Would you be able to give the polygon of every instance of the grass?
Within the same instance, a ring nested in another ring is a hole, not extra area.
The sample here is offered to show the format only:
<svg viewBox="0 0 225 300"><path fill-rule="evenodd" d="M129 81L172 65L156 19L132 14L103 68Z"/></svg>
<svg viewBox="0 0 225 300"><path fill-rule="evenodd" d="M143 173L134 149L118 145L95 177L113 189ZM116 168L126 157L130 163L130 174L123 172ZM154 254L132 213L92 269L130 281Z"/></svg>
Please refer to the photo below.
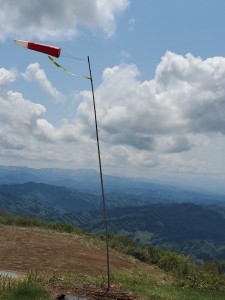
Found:
<svg viewBox="0 0 225 300"><path fill-rule="evenodd" d="M112 236L109 241L111 247L125 254L130 255L147 264L151 265L155 265L175 278L178 286L181 288L193 288L201 290L217 290L225 291L225 279L219 272L214 270L214 267L210 268L210 264L207 270L202 267L197 265L191 261L189 257L169 251L157 249L152 247L146 246L137 245L126 237L122 236Z"/></svg>
<svg viewBox="0 0 225 300"><path fill-rule="evenodd" d="M140 297L140 299L149 299L154 300L158 299L167 300L220 300L225 300L225 291L214 291L203 289L184 288L180 287L173 283L163 283L153 279L151 273L136 269L131 273L124 272L114 273L113 279L116 285L120 286L125 290L129 291Z"/></svg>
<svg viewBox="0 0 225 300"><path fill-rule="evenodd" d="M48 229L53 230L60 232L74 233L78 234L82 234L83 231L79 228L67 223L55 222L49 222L42 220L37 219L33 217L19 217L0 213L0 224L9 225L19 226L24 227L36 227Z"/></svg>
<svg viewBox="0 0 225 300"><path fill-rule="evenodd" d="M26 278L20 279L13 279L8 277L2 276L0 276L0 300L45 300L50 299L50 295L48 291L44 289L43 285L44 281L45 280L41 277L38 276L34 273L32 272L28 274Z"/></svg>
<svg viewBox="0 0 225 300"><path fill-rule="evenodd" d="M146 299L153 300L159 299L164 300L221 300L225 299L225 292L221 291L202 289L195 289L187 287L179 287L176 282L165 273L158 269L151 268L143 265L144 266L136 267L129 271L119 271L111 273L111 283L115 284L117 289L128 291L136 295L142 300ZM0 300L51 300L49 292L45 288L45 286L51 286L57 289L57 285L62 286L68 286L76 284L81 285L99 286L106 285L106 278L102 276L93 276L95 277L73 274L68 274L62 278L53 273L48 276L38 276L32 271L26 278L18 280L0 276Z"/></svg>
<svg viewBox="0 0 225 300"><path fill-rule="evenodd" d="M109 241L111 247L120 252L134 257L145 263L128 271L119 271L111 273L111 282L116 284L117 287L133 293L142 299L187 300L219 300L225 299L225 281L223 277L218 274L209 265L207 271L195 265L188 257L171 252L158 249L153 247L137 246L127 238L122 236L110 236ZM75 284L81 285L83 284L100 286L106 284L107 280L101 276L94 277L77 274L68 274L62 278L58 278L56 274L52 273L45 277L38 276L34 273L30 273L25 279L21 280L12 279L0 276L0 300L45 300L50 299L49 292L43 288L46 286L65 286ZM82 232L80 229L68 224L60 223L50 223L32 218L16 217L0 215L0 224L29 227L40 227L57 231L80 234L93 244L99 244L104 243L100 238L94 235Z"/></svg>
<svg viewBox="0 0 225 300"><path fill-rule="evenodd" d="M124 290L129 291L143 299L148 299L155 300L157 299L166 300L224 300L225 296L224 292L193 289L187 288L180 288L172 284L160 284L152 280L151 276L136 270L130 274L123 272L113 274L113 281L116 285L118 287ZM50 299L49 293L37 282L22 281L2 291L0 295L0 300L45 300ZM77 279L77 283L82 284L100 285L105 281L102 277L96 278L87 277L85 278L79 278L75 275L71 275L64 280L60 280L60 285L72 283L74 284Z"/></svg>
<svg viewBox="0 0 225 300"><path fill-rule="evenodd" d="M159 269L151 268L143 265L139 267L135 267L131 270L127 271L118 271L111 273L111 283L116 285L116 289L126 291L136 295L138 299L145 300L184 300L225 300L225 291L221 291L186 287L180 287L175 280L166 273L164 273ZM72 273L60 278L52 274L45 278L47 285L56 287L59 286L66 286L75 285L94 286L98 287L103 286L107 286L107 281L106 277L100 276L95 276L95 277Z"/></svg>

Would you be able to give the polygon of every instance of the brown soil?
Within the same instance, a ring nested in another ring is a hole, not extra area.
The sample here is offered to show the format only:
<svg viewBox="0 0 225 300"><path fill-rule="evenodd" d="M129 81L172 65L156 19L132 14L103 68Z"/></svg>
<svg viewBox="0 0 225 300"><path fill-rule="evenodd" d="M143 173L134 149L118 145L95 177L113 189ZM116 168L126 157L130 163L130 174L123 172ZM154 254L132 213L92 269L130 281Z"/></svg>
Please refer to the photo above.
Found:
<svg viewBox="0 0 225 300"><path fill-rule="evenodd" d="M115 299L120 300L133 300L137 299L135 296L129 293L124 292L117 289L111 289L107 292L105 288L96 286L90 286L84 285L82 286L70 286L70 294L72 295L76 295L76 297L79 297L83 299L92 300L97 300L102 299L102 300L106 299L111 300ZM58 294L61 295L65 292Z"/></svg>
<svg viewBox="0 0 225 300"><path fill-rule="evenodd" d="M16 272L24 274L28 273L32 269L43 274L49 274L54 272L59 277L70 273L74 273L82 275L106 275L106 254L105 247L95 246L80 236L64 233L60 233L37 228L28 228L0 225L0 270ZM89 286L80 286L76 285L64 286L56 285L50 287L55 295L62 293L67 294L69 290L72 295L81 296L86 294L87 299L135 299L132 295L124 293L117 288L112 289L105 295L105 287ZM133 265L135 261L110 250L110 270L130 269Z"/></svg>

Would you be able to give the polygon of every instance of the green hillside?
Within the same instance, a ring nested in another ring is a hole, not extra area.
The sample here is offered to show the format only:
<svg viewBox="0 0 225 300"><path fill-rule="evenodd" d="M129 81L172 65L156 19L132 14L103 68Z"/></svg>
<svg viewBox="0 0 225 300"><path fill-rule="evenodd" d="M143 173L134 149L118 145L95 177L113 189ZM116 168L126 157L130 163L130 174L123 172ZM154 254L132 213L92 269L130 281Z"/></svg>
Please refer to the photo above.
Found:
<svg viewBox="0 0 225 300"><path fill-rule="evenodd" d="M39 217L50 218L51 216L60 215L71 212L89 211L98 210L101 206L101 196L93 192L81 191L63 186L58 186L41 183L28 182L21 184L6 184L0 185L0 209L13 214L28 215ZM136 196L122 193L109 192L107 195L107 200L109 207L124 207L128 205L140 205L147 204Z"/></svg>
<svg viewBox="0 0 225 300"><path fill-rule="evenodd" d="M138 207L128 207L112 209L108 210L108 221L109 231L113 233L122 234L130 237L134 241L139 244L151 245L176 251L180 253L186 254L196 258L205 260L217 258L220 259L225 259L225 219L223 214L213 208L189 203L176 204L157 204ZM76 213L66 214L62 216L54 217L53 220L64 221L80 226L86 230L96 233L101 233L103 226L102 216L101 212L93 212Z"/></svg>
<svg viewBox="0 0 225 300"><path fill-rule="evenodd" d="M129 195L122 192L110 192L107 194L108 218L109 231L113 233L123 234L129 237L138 244L145 245L152 245L190 255L195 258L205 260L217 258L218 259L225 259L225 220L224 207L219 205L199 205L192 203L167 203L147 204L134 195ZM4 212L8 212L15 215L26 216L32 216L49 221L64 222L75 225L94 233L101 233L104 227L102 221L101 197L96 194L88 192L84 192L61 186L54 186L41 183L35 183L29 182L22 184L0 185L0 210Z"/></svg>
<svg viewBox="0 0 225 300"><path fill-rule="evenodd" d="M127 238L120 236L110 236L109 240L110 248L110 255L121 257L123 254L123 261L128 260L130 265L130 258L133 257L132 264L127 268L122 268L111 273L111 281L115 286L104 299L148 299L195 300L224 299L225 289L225 278L220 274L223 266L221 262L214 262L197 265L191 261L189 257L151 247L137 245ZM54 295L60 290L79 292L85 291L93 295L100 292L106 285L106 278L101 273L91 274L83 273L74 271L69 273L63 272L64 275L56 272L36 274L34 270L26 277L16 282L12 280L8 281L0 276L0 300L20 299L35 300L54 299ZM32 232L32 239L36 238L36 233L45 236L51 236L52 241L55 234L57 241L60 237L61 242L70 240L70 246L73 240L80 241L81 245L88 245L92 250L93 256L96 249L104 249L104 242L96 236L81 232L72 226L68 227L62 224L57 225L29 218L14 217L5 215L0 215L0 227L6 226L15 233L17 229L20 236L20 227ZM26 239L25 242L17 247L25 247ZM41 231L33 230L36 227L40 227ZM76 251L73 255L76 261ZM64 234L64 230L71 233ZM120 294L120 298L115 297ZM64 260L68 259L65 255ZM26 235L28 239L30 235ZM83 264L83 268L87 267ZM5 239L7 242L7 235Z"/></svg>
<svg viewBox="0 0 225 300"><path fill-rule="evenodd" d="M96 195L85 192L81 192L61 186L54 186L41 183L35 183L29 182L24 184L4 185L0 185L0 208L5 211L15 214L22 215L31 215L39 217L48 217L52 215L59 215L65 213L69 211L86 211L96 209L99 200Z"/></svg>

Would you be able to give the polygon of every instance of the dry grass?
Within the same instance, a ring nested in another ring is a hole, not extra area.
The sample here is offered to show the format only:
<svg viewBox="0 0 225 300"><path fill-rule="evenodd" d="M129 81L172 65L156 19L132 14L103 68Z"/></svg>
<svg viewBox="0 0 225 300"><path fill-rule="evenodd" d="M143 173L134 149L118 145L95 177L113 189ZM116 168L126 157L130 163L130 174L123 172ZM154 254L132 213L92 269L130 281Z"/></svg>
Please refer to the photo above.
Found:
<svg viewBox="0 0 225 300"><path fill-rule="evenodd" d="M0 265L1 270L15 272L25 276L32 270L45 277L45 287L49 290L52 295L53 300L57 294L63 293L66 294L71 293L74 295L87 295L88 299L116 299L117 295L121 299L138 299L128 293L126 293L119 288L111 289L109 293L105 294L106 288L106 254L104 243L100 242L97 244L84 236L71 233L63 233L45 229L32 227L20 227L4 225L0 225L0 233L1 237L0 250ZM129 272L142 263L132 258L128 257L113 250L110 250L110 269L111 273L125 271ZM149 266L149 272L156 274L157 280L162 272L156 268ZM3 284L14 284L14 281L9 280ZM161 276L163 281L165 276Z"/></svg>
<svg viewBox="0 0 225 300"><path fill-rule="evenodd" d="M23 273L27 273L32 269L42 273L48 273L54 272L60 275L74 272L79 274L98 274L105 273L106 261L104 245L100 246L96 246L86 240L80 236L75 234L63 233L37 228L28 228L0 225L1 238L0 249L0 265L2 270L9 271L15 271ZM110 255L110 262L112 270L123 269L129 269L133 264L132 260L112 251Z"/></svg>

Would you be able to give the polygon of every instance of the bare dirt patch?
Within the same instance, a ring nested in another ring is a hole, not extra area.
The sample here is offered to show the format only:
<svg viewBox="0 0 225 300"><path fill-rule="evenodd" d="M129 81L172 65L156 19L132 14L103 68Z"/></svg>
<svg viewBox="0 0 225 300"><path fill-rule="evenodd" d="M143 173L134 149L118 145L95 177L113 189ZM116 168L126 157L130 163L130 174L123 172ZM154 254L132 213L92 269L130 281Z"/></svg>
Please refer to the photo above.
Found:
<svg viewBox="0 0 225 300"><path fill-rule="evenodd" d="M98 247L90 244L79 236L65 233L62 233L35 228L28 228L0 225L0 232L1 241L0 246L0 267L2 270L23 272L28 272L32 269L45 273L49 273L49 271L54 271L59 274L63 274L73 272L84 274L100 274L106 272L106 255L104 247ZM112 269L129 269L132 265L132 261L113 251L110 252L110 265Z"/></svg>
<svg viewBox="0 0 225 300"><path fill-rule="evenodd" d="M78 286L74 285L66 288L70 288L70 294L76 295L76 297L79 297L83 299L93 300L102 299L102 300L106 299L111 300L115 299L120 300L137 300L137 298L133 295L117 289L111 289L108 291L105 290L105 288L93 285L94 286L86 286L88 285ZM64 291L62 288L62 293L63 295Z"/></svg>
<svg viewBox="0 0 225 300"><path fill-rule="evenodd" d="M27 274L31 269L43 274L49 274L53 272L57 275L61 276L67 274L74 273L82 275L106 275L106 251L104 246L96 246L86 240L79 235L55 232L38 228L29 228L0 225L0 236L1 240L0 247L0 270L16 272L23 274ZM89 299L135 299L133 296L118 289L111 289L107 294L104 286L96 286L77 284L65 286L65 285L56 284L48 287L55 296L61 293L68 293L69 290L72 295L81 296L85 295ZM131 269L135 261L113 251L110 251L110 267L111 271L125 269Z"/></svg>

